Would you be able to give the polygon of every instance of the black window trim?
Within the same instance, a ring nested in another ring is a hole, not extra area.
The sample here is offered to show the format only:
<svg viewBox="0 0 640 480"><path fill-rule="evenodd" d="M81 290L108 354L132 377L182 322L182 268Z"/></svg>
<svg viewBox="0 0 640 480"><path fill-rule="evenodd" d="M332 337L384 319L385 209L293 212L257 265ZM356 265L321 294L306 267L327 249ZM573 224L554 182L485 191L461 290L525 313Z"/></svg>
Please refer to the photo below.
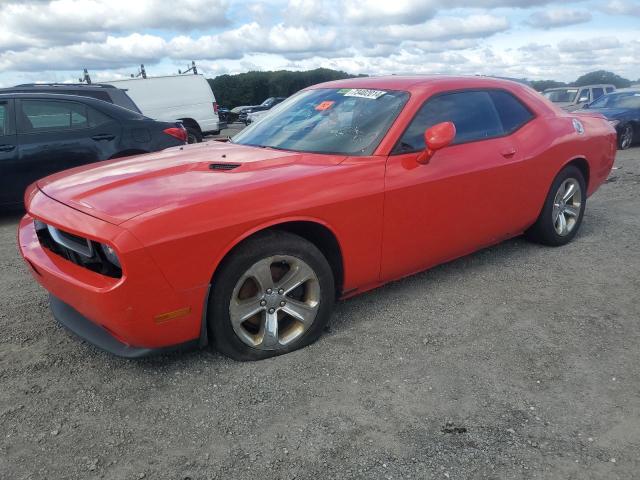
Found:
<svg viewBox="0 0 640 480"><path fill-rule="evenodd" d="M389 156L393 156L418 153L423 150L402 151L396 152L403 137L417 116L427 103L432 100L441 96L459 93L476 92L484 92L499 91L507 93L513 97L530 113L531 117L525 122L510 131L503 134L474 140L469 140L453 144L452 146L462 145L507 137L512 135L537 118L536 113L523 101L507 89L501 88L469 88L465 89L458 89L439 92L427 98L417 110L405 128L393 147ZM497 110L494 103L494 108Z"/></svg>
<svg viewBox="0 0 640 480"><path fill-rule="evenodd" d="M23 129L21 116L16 115L16 132L21 135L27 135L56 132L72 132L84 130L88 130L94 128L89 125L88 109L93 107L86 103L72 100L60 99L36 98L19 98L14 108L19 109L24 113L22 110L22 101L42 101L46 102L69 103L83 106L87 112L87 126L83 127L50 129L34 129L31 131L20 131Z"/></svg>
<svg viewBox="0 0 640 480"><path fill-rule="evenodd" d="M5 129L3 135L0 135L0 138L16 136L17 135L16 120L14 111L15 107L15 102L13 98L0 98L0 103L7 105L6 111L7 117L5 117Z"/></svg>

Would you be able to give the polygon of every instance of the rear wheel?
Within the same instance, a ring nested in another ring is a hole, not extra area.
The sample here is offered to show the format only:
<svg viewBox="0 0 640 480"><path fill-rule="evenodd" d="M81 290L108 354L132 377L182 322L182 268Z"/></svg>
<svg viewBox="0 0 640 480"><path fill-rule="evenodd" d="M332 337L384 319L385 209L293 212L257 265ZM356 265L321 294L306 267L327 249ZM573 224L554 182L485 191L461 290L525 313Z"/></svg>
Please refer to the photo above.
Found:
<svg viewBox="0 0 640 480"><path fill-rule="evenodd" d="M320 335L329 318L335 297L334 278L328 262L315 245L296 235L278 231L270 231L249 239L226 259L215 279L209 305L209 325L215 347L222 353L237 360L259 360L292 351L314 342Z"/></svg>
<svg viewBox="0 0 640 480"><path fill-rule="evenodd" d="M632 124L627 124L621 127L621 132L618 138L618 146L620 150L625 150L631 147L633 141L634 133Z"/></svg>
<svg viewBox="0 0 640 480"><path fill-rule="evenodd" d="M195 127L189 126L186 127L187 133L187 143L191 144L195 143L199 143L202 142L202 135L199 129Z"/></svg>
<svg viewBox="0 0 640 480"><path fill-rule="evenodd" d="M568 166L561 171L555 179L547 196L543 209L536 223L525 233L530 240L543 244L553 246L559 246L567 244L575 237L582 221L586 205L586 183L582 173L576 166Z"/></svg>

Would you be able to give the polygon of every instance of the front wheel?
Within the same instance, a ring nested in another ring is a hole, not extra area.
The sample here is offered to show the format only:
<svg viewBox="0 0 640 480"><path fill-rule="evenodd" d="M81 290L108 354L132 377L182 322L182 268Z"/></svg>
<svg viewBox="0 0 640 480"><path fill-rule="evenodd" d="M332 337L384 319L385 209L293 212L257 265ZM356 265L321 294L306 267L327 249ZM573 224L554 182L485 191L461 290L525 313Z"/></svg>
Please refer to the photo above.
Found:
<svg viewBox="0 0 640 480"><path fill-rule="evenodd" d="M526 236L532 241L551 246L559 246L567 244L575 237L582 221L586 205L586 183L582 173L576 166L567 166L556 176L546 199L542 210L535 224L526 232Z"/></svg>
<svg viewBox="0 0 640 480"><path fill-rule="evenodd" d="M237 360L257 360L271 357L295 350L311 343L319 337L330 316L335 297L335 285L332 271L326 259L316 246L299 236L279 231L269 231L246 241L224 261L215 277L209 304L208 323L215 347L222 353Z"/></svg>

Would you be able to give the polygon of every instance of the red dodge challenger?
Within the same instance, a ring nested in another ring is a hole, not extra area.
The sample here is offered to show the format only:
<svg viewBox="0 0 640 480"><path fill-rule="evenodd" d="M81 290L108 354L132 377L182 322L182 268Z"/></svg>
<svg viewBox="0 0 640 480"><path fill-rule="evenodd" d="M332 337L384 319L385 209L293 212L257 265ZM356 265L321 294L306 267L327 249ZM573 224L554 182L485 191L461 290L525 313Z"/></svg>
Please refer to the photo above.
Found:
<svg viewBox="0 0 640 480"><path fill-rule="evenodd" d="M239 360L261 359L295 350L316 340L329 319L335 299L349 297L524 233L529 239L556 247L573 240L582 222L587 198L606 180L615 158L616 130L599 114L565 114L527 86L508 81L481 77L395 77L362 78L326 83L302 90L228 142L213 141L125 159L76 168L38 181L24 194L27 211L19 226L19 247L36 280L51 294L51 308L57 320L82 338L116 355L135 357L180 346L213 344L220 352Z"/></svg>

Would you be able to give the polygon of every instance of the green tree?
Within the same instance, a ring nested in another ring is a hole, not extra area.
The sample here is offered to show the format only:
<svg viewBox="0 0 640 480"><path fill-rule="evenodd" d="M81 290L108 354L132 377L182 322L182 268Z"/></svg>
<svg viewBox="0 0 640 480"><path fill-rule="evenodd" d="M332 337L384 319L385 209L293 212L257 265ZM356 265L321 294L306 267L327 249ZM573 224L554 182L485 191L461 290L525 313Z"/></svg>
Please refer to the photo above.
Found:
<svg viewBox="0 0 640 480"><path fill-rule="evenodd" d="M629 80L619 76L612 72L601 70L598 71L590 72L578 78L575 83L575 86L582 86L594 84L612 84L616 86L616 88L627 88L632 84Z"/></svg>
<svg viewBox="0 0 640 480"><path fill-rule="evenodd" d="M563 87L567 85L566 83L553 80L535 80L530 82L531 86L537 91L541 92L547 89L552 88Z"/></svg>
<svg viewBox="0 0 640 480"><path fill-rule="evenodd" d="M320 68L315 70L305 71L254 71L232 75L222 75L208 81L216 97L218 104L230 108L242 105L257 105L269 97L274 96L287 97L306 87L319 83L355 77L342 71Z"/></svg>

